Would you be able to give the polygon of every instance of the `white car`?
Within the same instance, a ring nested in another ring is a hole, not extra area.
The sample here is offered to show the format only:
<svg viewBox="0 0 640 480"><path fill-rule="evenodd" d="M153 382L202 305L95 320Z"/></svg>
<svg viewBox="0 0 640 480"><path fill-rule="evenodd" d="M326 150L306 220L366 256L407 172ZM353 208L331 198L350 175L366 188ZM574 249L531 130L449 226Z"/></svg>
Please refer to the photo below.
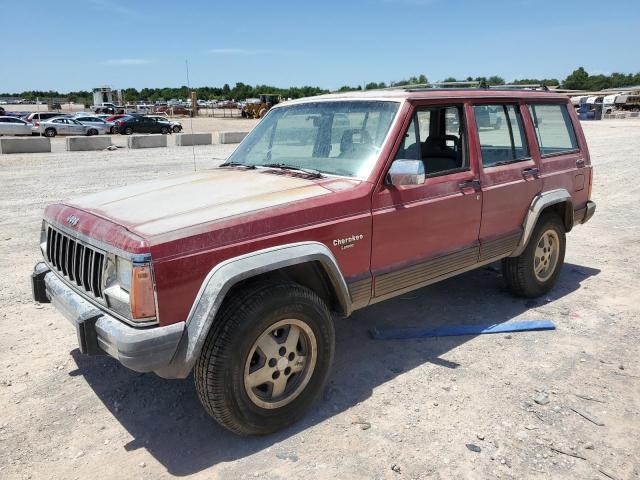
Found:
<svg viewBox="0 0 640 480"><path fill-rule="evenodd" d="M19 118L8 116L0 116L0 135L32 135L32 124L29 123Z"/></svg>
<svg viewBox="0 0 640 480"><path fill-rule="evenodd" d="M73 118L67 117L57 117L44 121L34 123L33 132L40 133L48 137L54 137L57 135L96 135L107 132L104 128L91 125L84 125Z"/></svg>

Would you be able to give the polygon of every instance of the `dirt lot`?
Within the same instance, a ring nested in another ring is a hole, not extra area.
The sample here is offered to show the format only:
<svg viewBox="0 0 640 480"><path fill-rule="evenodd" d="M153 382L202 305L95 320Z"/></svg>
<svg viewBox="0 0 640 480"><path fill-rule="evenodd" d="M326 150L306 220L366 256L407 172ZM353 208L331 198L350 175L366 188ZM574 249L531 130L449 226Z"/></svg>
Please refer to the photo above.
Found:
<svg viewBox="0 0 640 480"><path fill-rule="evenodd" d="M351 479L449 478L640 479L640 362L639 358L640 276L640 187L635 182L640 162L640 120L610 120L584 124L595 168L593 195L599 207L592 221L569 234L566 264L559 283L548 297L531 302L509 296L497 271L487 267L358 312L350 319L337 322L337 351L333 377L322 398L301 423L271 437L241 439L221 429L206 415L196 399L192 379L168 382L153 375L132 373L107 357L80 357L72 328L52 307L36 305L31 299L28 275L40 256L37 244L41 215L45 204L78 194L194 169L192 148L176 148L130 151L61 153L0 156L0 465L0 478L92 479L97 478L164 478L176 476L195 478L328 478ZM551 319L558 325L556 331L382 342L369 339L370 327L506 322L517 319ZM197 168L216 165L234 146L195 147ZM570 409L586 411L605 425L598 426Z"/></svg>

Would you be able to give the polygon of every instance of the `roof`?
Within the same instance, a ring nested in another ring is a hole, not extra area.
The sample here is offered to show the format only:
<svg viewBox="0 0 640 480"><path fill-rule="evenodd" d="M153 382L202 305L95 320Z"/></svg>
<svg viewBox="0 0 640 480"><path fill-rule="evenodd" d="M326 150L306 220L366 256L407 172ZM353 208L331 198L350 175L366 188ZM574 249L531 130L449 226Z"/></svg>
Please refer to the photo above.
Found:
<svg viewBox="0 0 640 480"><path fill-rule="evenodd" d="M509 89L490 88L417 88L397 89L383 89L332 93L283 102L287 105L317 101L344 100L378 100L397 101L427 99L456 99L479 98L503 98L554 99L565 100L569 97L565 94L536 90L507 88Z"/></svg>

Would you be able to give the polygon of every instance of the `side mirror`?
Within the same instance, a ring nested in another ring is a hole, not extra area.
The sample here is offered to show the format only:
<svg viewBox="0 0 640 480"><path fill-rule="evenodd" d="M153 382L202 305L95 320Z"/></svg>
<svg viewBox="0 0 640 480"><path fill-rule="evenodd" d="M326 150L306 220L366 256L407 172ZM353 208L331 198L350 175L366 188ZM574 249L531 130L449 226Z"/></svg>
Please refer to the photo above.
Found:
<svg viewBox="0 0 640 480"><path fill-rule="evenodd" d="M386 182L390 185L397 186L395 187L406 185L417 185L425 183L425 174L424 165L421 160L401 159L396 159L392 164L387 175Z"/></svg>

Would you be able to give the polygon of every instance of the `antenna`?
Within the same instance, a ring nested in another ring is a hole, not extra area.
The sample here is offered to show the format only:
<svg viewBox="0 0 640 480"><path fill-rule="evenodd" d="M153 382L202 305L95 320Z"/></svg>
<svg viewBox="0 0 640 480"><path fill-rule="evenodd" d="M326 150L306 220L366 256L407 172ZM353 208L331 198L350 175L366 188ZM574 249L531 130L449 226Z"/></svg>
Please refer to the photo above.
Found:
<svg viewBox="0 0 640 480"><path fill-rule="evenodd" d="M191 93L188 59L185 59L186 73L187 81L187 85L190 95ZM190 123L190 127L192 138L194 133L193 128L193 116L195 111L193 103L191 109ZM196 166L195 143L196 142L192 142L192 152L193 158L194 172L197 170Z"/></svg>

